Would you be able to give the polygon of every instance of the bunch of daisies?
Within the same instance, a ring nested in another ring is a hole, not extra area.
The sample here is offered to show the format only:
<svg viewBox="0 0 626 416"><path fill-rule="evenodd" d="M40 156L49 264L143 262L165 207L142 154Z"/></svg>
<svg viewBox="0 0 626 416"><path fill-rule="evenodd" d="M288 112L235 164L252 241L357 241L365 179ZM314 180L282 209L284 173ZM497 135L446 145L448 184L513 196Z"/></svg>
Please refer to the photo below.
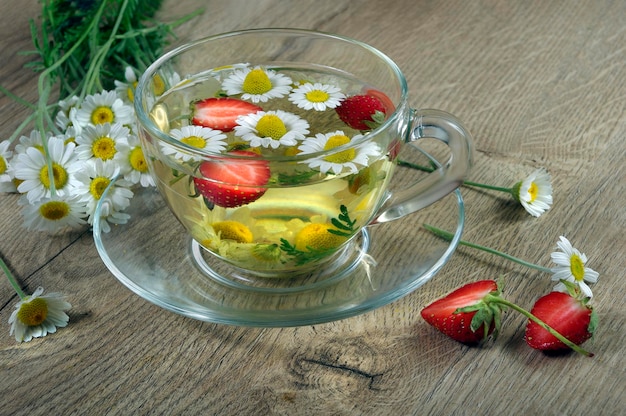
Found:
<svg viewBox="0 0 626 416"><path fill-rule="evenodd" d="M22 135L12 150L10 140L0 141L0 192L17 192L22 195L19 204L23 206L24 224L29 230L47 231L52 232L69 227L79 227L85 224L93 225L97 205L106 189L111 186L108 192L108 209L100 212L103 231L108 232L111 224L123 224L130 218L123 211L129 206L135 186L147 187L154 186L136 132L136 122L132 104L136 75L130 67L126 69L125 81L115 81L116 89L88 95L82 100L76 96L60 101L54 124L57 131L47 132L44 138L39 130L33 130L28 136Z"/></svg>

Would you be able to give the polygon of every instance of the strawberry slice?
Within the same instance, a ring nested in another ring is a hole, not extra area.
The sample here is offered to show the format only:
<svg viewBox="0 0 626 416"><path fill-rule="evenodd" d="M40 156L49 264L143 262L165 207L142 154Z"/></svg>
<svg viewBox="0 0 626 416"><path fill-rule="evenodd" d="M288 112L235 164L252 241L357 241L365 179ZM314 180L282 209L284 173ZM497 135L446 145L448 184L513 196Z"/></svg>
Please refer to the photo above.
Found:
<svg viewBox="0 0 626 416"><path fill-rule="evenodd" d="M578 299L567 293L559 292L551 292L537 300L532 309L531 313L576 345L580 345L591 338L596 325L595 315L591 307L586 304L589 298ZM533 348L544 351L560 351L571 349L534 321L529 320L526 328L525 337L527 344Z"/></svg>
<svg viewBox="0 0 626 416"><path fill-rule="evenodd" d="M255 158L259 156L255 153L250 151L236 150L226 154L238 156L237 158L220 158L213 161L205 161L199 166L199 171L204 178L195 177L193 181L198 192L210 202L221 207L232 208L248 204L260 198L268 189L263 186L268 183L270 176L270 169L267 161L257 159L247 160L239 157L248 157Z"/></svg>
<svg viewBox="0 0 626 416"><path fill-rule="evenodd" d="M372 95L363 94L351 96L342 101L341 103L335 110L341 120L349 126L355 129L363 131L372 129L381 124L386 118L387 110L380 99Z"/></svg>
<svg viewBox="0 0 626 416"><path fill-rule="evenodd" d="M499 328L499 314L501 310L497 304L486 303L482 300L488 295L498 293L498 286L495 280L483 280L464 285L442 298L437 300L426 307L421 311L421 315L425 321L446 335L462 343L469 344L477 344Z"/></svg>
<svg viewBox="0 0 626 416"><path fill-rule="evenodd" d="M254 104L234 98L222 97L224 98L208 98L192 103L192 124L207 127L225 132L232 131L237 124L236 119L241 116L252 114L262 110L262 108Z"/></svg>

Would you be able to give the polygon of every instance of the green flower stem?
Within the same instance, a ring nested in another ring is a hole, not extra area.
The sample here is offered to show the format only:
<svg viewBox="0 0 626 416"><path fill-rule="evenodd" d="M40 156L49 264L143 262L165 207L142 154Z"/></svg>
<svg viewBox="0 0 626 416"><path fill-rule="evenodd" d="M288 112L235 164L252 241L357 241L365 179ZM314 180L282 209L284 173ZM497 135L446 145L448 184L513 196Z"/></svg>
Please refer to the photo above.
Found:
<svg viewBox="0 0 626 416"><path fill-rule="evenodd" d="M27 296L22 290L13 275L10 271L8 267L2 258L1 256L0 259L0 267L8 278L9 282L21 300L25 299Z"/></svg>
<svg viewBox="0 0 626 416"><path fill-rule="evenodd" d="M504 258L524 266L546 273L552 273L551 269L528 262L491 248L469 242L460 239L459 244L484 251ZM453 234L435 227L427 224L423 224L424 228L436 235L448 241L452 241Z"/></svg>
<svg viewBox="0 0 626 416"><path fill-rule="evenodd" d="M467 186L476 187L491 190L498 191L506 193L513 194L513 188L509 188L496 186L485 184L469 181L463 181L462 185ZM435 167L427 166L416 164L399 159L397 161L398 166L406 167L426 172L432 172L437 169Z"/></svg>
<svg viewBox="0 0 626 416"><path fill-rule="evenodd" d="M579 353L588 357L592 357L595 355L574 343L559 333L543 321L528 311L498 296L488 295L485 301L491 303L497 303L508 307L520 313L529 319L536 323L571 349L578 353Z"/></svg>
<svg viewBox="0 0 626 416"><path fill-rule="evenodd" d="M491 190L498 191L507 193L512 194L512 188L510 188L495 186L479 183L468 181L464 181L462 185L476 187Z"/></svg>

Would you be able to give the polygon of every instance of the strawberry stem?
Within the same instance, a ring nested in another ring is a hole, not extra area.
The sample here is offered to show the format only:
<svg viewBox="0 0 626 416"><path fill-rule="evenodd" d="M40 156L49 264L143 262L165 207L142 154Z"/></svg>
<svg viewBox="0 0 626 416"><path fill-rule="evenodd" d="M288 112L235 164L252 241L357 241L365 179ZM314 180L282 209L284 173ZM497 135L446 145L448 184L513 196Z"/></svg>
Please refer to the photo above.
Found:
<svg viewBox="0 0 626 416"><path fill-rule="evenodd" d="M488 247L462 240L460 240L459 244L484 251L493 254L527 267L546 273L553 273L551 269L532 263L523 260L494 249ZM454 234L427 224L423 224L424 228L431 232L437 236L451 242Z"/></svg>
<svg viewBox="0 0 626 416"><path fill-rule="evenodd" d="M588 357L592 357L595 355L566 338L551 327L546 323L528 311L496 295L486 295L485 302L497 303L508 307L520 313L540 326L567 346L576 352Z"/></svg>

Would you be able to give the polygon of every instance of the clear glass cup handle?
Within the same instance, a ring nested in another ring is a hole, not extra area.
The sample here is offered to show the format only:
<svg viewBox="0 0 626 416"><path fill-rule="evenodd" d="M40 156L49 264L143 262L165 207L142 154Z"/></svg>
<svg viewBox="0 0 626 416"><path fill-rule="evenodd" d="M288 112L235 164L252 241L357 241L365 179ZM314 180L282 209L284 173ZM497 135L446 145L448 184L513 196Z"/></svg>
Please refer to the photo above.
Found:
<svg viewBox="0 0 626 416"><path fill-rule="evenodd" d="M405 189L391 193L378 211L371 224L382 223L397 219L421 209L439 200L459 187L467 176L472 165L472 142L470 133L455 116L440 110L426 109L422 110L412 110L411 134L410 139L412 143L424 138L430 138L439 140L447 144L450 149L451 154L447 162L418 182Z"/></svg>

